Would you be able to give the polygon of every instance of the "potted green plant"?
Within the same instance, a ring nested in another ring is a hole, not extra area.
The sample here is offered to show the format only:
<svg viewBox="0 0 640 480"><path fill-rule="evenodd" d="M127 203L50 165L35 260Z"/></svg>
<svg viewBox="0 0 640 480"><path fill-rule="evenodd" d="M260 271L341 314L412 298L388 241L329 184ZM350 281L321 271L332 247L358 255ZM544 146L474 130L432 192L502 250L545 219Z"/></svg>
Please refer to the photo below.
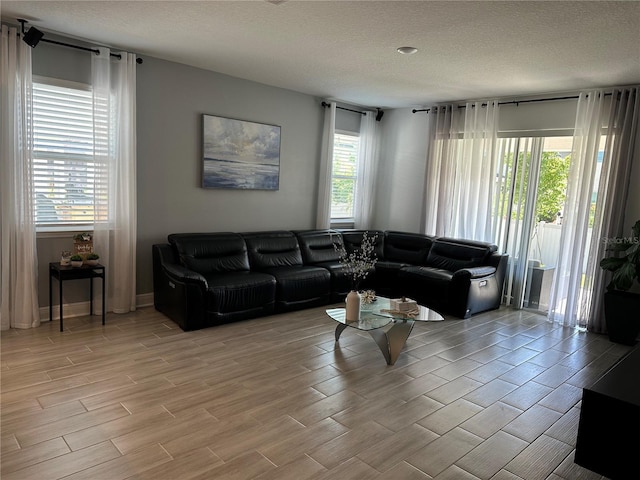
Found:
<svg viewBox="0 0 640 480"><path fill-rule="evenodd" d="M71 265L73 267L81 267L83 264L83 259L81 255L75 254L76 255L72 255L70 259Z"/></svg>
<svg viewBox="0 0 640 480"><path fill-rule="evenodd" d="M87 265L93 266L97 265L99 257L99 255L95 253L91 253L86 256L86 261Z"/></svg>
<svg viewBox="0 0 640 480"><path fill-rule="evenodd" d="M619 343L629 345L635 344L640 328L640 294L629 291L640 285L640 220L638 220L632 228L632 235L628 237L618 237L607 240L607 251L614 255L601 259L600 265L603 269L612 272L611 280L608 285L604 298L605 319L610 340Z"/></svg>

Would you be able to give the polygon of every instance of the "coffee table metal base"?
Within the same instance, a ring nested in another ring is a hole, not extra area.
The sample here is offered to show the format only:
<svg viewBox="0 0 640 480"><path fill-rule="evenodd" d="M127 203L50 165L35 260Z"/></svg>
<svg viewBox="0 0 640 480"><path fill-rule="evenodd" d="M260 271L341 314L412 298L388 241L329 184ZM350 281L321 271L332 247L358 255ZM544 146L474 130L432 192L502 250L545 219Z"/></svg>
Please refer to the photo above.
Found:
<svg viewBox="0 0 640 480"><path fill-rule="evenodd" d="M408 338L415 324L414 320L397 320L387 332L382 328L368 331L376 343L381 351L388 365L394 365L397 359L405 345ZM335 333L335 338L337 343L342 332L346 329L348 325L339 323L336 328Z"/></svg>

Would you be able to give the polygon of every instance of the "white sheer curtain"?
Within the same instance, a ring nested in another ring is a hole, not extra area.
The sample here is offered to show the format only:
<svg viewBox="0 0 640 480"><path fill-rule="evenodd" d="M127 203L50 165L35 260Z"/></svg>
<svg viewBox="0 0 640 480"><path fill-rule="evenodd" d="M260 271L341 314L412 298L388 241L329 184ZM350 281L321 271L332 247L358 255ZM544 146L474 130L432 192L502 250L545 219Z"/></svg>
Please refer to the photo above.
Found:
<svg viewBox="0 0 640 480"><path fill-rule="evenodd" d="M448 104L448 106L433 107L428 117L428 125L427 136L429 140L428 147L425 186L425 220L424 233L438 235L444 235L452 230L453 212L447 209L447 203L450 193L447 188L454 183L455 167L455 152L457 144L457 136L452 132L453 126L453 110L458 108Z"/></svg>
<svg viewBox="0 0 640 480"><path fill-rule="evenodd" d="M316 222L316 228L321 229L326 229L330 228L331 218L331 194L332 172L336 112L336 102L329 102L329 108L325 108L324 124L322 140L320 167L318 178L318 198Z"/></svg>
<svg viewBox="0 0 640 480"><path fill-rule="evenodd" d="M425 222L425 233L485 241L495 242L492 215L496 193L495 182L497 159L497 134L499 109L498 100L483 102L466 103L464 110L454 106L437 107L436 112L430 116L430 123L429 127L430 143L428 158L425 200L426 217Z"/></svg>
<svg viewBox="0 0 640 480"><path fill-rule="evenodd" d="M377 113L372 111L366 111L361 119L360 136L360 146L359 150L357 172L358 172L355 195L354 227L358 229L367 229L372 227L376 183L378 167L379 135L378 123L375 119Z"/></svg>
<svg viewBox="0 0 640 480"><path fill-rule="evenodd" d="M100 256L100 261L106 266L107 278L107 309L116 313L123 313L135 310L136 304L136 240L137 216L136 193L136 58L134 54L118 52L121 58L111 57L109 48L100 48L100 55L92 55L92 83L94 99L94 111L95 159L100 177L96 183L94 239L94 249Z"/></svg>
<svg viewBox="0 0 640 480"><path fill-rule="evenodd" d="M602 239L608 237L623 236L624 208L628 192L635 136L640 108L637 88L614 89L609 100L603 90L584 91L579 95L561 239L561 244L550 302L549 319L565 326L577 326L597 332L605 332L605 327L602 312L602 298L605 288L604 272L599 268L599 260L603 258L605 245ZM606 137L603 160L599 180L597 174L598 154L603 133ZM593 192L597 192L595 216L591 231L589 221ZM588 260L584 266L584 251L588 251Z"/></svg>
<svg viewBox="0 0 640 480"><path fill-rule="evenodd" d="M0 259L1 274L0 287L1 291L0 322L1 329L35 327L40 325L37 286L37 265L32 166L32 89L31 50L21 39L16 28L1 25L0 72L2 82L0 140L1 149L0 178L1 237L2 243Z"/></svg>

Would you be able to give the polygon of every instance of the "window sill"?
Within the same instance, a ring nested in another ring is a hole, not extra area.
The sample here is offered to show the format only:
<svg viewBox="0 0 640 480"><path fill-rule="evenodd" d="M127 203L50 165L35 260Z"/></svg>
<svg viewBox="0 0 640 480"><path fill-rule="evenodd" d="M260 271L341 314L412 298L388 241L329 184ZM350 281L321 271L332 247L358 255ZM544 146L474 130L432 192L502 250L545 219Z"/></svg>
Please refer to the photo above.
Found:
<svg viewBox="0 0 640 480"><path fill-rule="evenodd" d="M333 229L339 229L354 228L354 221L352 220L346 219L342 220L332 220L329 226Z"/></svg>
<svg viewBox="0 0 640 480"><path fill-rule="evenodd" d="M37 227L36 232L36 239L45 238L67 238L76 234L86 232L93 232L93 226L84 226L84 228L80 228L77 226L57 226L53 227Z"/></svg>

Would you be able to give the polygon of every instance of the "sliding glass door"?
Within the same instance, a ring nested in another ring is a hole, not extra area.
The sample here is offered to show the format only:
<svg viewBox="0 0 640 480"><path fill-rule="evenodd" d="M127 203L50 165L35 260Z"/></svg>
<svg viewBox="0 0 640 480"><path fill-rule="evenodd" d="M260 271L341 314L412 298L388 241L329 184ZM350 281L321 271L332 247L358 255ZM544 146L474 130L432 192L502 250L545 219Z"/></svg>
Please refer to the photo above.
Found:
<svg viewBox="0 0 640 480"><path fill-rule="evenodd" d="M498 232L497 242L510 256L504 294L504 303L519 308L527 308L545 314L549 308L549 298L558 257L562 227L563 209L567 187L572 137L523 137L501 139L499 146L499 165L496 177L496 202L494 210L495 231Z"/></svg>

